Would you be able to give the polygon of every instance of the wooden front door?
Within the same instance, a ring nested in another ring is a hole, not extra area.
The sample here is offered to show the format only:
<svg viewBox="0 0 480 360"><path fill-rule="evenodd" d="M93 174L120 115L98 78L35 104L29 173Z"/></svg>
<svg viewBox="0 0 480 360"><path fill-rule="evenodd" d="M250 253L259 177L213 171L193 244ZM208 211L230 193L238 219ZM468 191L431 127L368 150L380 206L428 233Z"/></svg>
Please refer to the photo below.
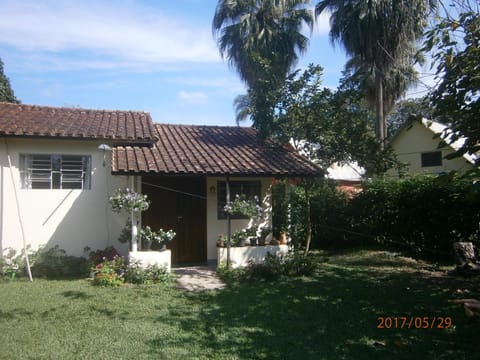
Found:
<svg viewBox="0 0 480 360"><path fill-rule="evenodd" d="M167 246L172 252L172 264L207 262L206 221L206 179L194 177L142 177L142 192L147 195L151 202L150 208L142 215L142 221L144 226L148 225L154 230L161 228L165 230L171 229L176 232L176 238Z"/></svg>

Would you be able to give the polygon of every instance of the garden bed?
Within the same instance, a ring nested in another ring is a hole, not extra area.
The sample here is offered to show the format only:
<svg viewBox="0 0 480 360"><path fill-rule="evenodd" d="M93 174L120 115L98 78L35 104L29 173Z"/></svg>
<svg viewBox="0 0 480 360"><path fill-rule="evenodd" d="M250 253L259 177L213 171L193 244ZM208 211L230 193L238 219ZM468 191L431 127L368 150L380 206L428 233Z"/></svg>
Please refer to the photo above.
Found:
<svg viewBox="0 0 480 360"><path fill-rule="evenodd" d="M232 267L234 268L247 266L250 261L256 263L263 262L267 254L268 253L279 256L288 254L288 245L266 245L264 246L253 246L231 247L230 250L230 256ZM227 247L217 247L217 263L219 264L227 262Z"/></svg>

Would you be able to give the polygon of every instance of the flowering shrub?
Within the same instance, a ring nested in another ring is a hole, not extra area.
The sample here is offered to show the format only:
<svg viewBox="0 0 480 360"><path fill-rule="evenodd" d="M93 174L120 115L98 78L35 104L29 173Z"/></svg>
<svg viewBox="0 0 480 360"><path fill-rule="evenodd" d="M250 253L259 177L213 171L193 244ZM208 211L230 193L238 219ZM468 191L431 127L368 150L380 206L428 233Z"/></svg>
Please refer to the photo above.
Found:
<svg viewBox="0 0 480 360"><path fill-rule="evenodd" d="M20 256L16 256L16 251L12 249L5 249L8 250L7 255L0 256L0 278L14 279L20 267L20 263L21 261Z"/></svg>
<svg viewBox="0 0 480 360"><path fill-rule="evenodd" d="M112 196L110 196L109 201L111 205L113 211L117 212L126 211L131 212L129 211L139 212L146 211L149 207L150 203L147 199L147 196L139 194L128 188L124 189L118 188L120 189L115 190Z"/></svg>
<svg viewBox="0 0 480 360"><path fill-rule="evenodd" d="M236 194L235 199L226 204L224 208L224 211L231 215L236 216L245 216L249 218L261 218L263 215L263 208L259 204L259 198L255 195L252 199L247 199L245 195L240 195Z"/></svg>
<svg viewBox="0 0 480 360"><path fill-rule="evenodd" d="M92 278L93 276L92 284L99 286L119 286L123 284L125 280L124 277L124 262L123 258L119 256L116 256L111 260L104 259L104 261L96 265L92 265Z"/></svg>
<svg viewBox="0 0 480 360"><path fill-rule="evenodd" d="M90 264L94 266L99 264L106 260L112 260L116 257L120 256L119 252L112 246L108 246L110 247L107 247L103 250L98 249L100 250L93 251L89 253L89 260Z"/></svg>

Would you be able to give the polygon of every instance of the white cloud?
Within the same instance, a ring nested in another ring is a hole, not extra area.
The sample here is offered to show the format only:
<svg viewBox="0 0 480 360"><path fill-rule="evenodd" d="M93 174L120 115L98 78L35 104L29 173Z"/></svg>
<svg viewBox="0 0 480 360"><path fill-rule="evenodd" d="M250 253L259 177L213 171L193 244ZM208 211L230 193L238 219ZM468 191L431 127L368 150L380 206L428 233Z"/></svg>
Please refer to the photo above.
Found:
<svg viewBox="0 0 480 360"><path fill-rule="evenodd" d="M328 11L324 11L320 16L316 17L315 23L313 31L313 35L323 35L327 34L330 30L330 14Z"/></svg>
<svg viewBox="0 0 480 360"><path fill-rule="evenodd" d="M106 67L124 67L147 66L160 63L193 62L219 62L220 58L208 25L197 25L185 20L135 2L117 1L58 1L52 2L29 0L17 1L8 0L0 2L0 45L8 46L31 54L41 54L47 52L48 58L57 57L64 51L73 51L80 59L70 60L74 64L87 66ZM88 57L98 57L103 56L103 61L97 61L93 64L88 65ZM67 63L68 59L60 59Z"/></svg>
<svg viewBox="0 0 480 360"><path fill-rule="evenodd" d="M179 91L178 98L183 102L189 104L204 104L208 103L208 95L203 92L197 91L190 92L181 90L183 91Z"/></svg>

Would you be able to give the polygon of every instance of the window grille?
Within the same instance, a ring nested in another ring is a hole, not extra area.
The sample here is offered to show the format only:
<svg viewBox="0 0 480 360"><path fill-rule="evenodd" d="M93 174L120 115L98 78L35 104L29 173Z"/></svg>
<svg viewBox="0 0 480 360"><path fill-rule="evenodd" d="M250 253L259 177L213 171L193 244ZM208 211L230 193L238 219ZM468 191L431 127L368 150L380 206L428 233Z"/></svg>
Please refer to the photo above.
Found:
<svg viewBox="0 0 480 360"><path fill-rule="evenodd" d="M22 188L27 189L90 189L91 183L91 157L80 155L34 154L20 155Z"/></svg>

